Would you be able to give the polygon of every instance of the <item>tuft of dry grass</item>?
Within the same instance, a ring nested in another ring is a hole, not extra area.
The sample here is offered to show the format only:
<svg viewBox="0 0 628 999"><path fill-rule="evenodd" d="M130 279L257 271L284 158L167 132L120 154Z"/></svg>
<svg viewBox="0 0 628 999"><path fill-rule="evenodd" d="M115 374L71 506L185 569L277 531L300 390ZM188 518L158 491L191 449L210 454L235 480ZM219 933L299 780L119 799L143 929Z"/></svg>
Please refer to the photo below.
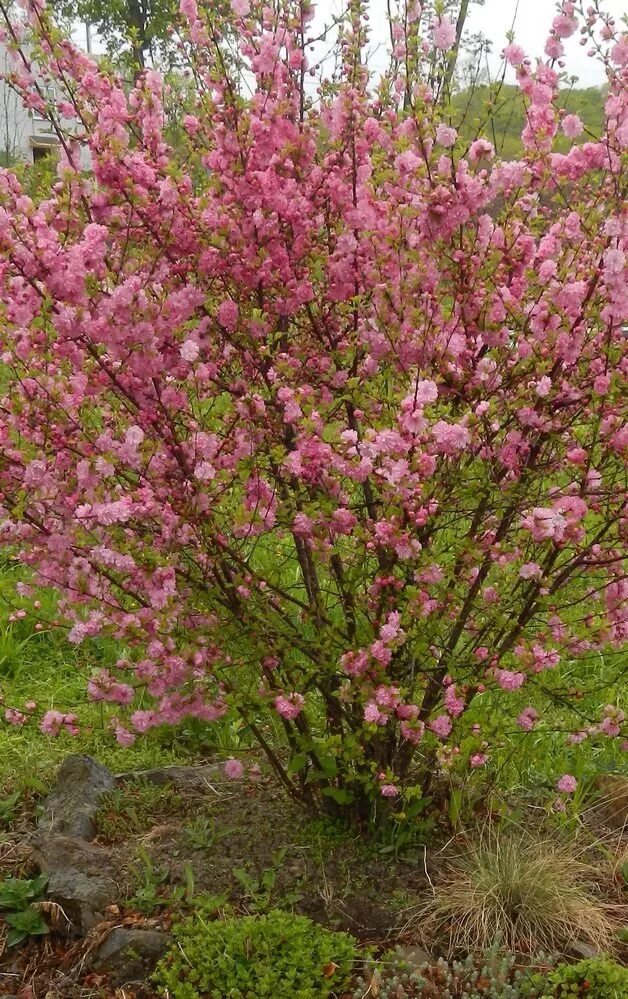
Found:
<svg viewBox="0 0 628 999"><path fill-rule="evenodd" d="M628 907L605 901L600 887L611 879L611 872L589 859L586 852L575 843L555 834L536 833L521 829L502 831L488 825L466 838L463 848L449 859L441 876L433 885L433 896L412 914L411 924L424 939L436 936L445 941L450 954L459 951L482 952L498 942L507 952L532 954L564 952L576 941L585 942L601 951L613 951L618 927L626 917Z"/></svg>

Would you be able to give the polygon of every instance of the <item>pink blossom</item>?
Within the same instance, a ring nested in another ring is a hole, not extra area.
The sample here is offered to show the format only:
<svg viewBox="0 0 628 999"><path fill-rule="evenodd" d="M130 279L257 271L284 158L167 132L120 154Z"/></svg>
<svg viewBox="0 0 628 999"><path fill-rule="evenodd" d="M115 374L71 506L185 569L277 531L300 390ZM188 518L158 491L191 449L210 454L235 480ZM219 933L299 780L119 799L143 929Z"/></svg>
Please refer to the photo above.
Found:
<svg viewBox="0 0 628 999"><path fill-rule="evenodd" d="M396 611L389 614L385 624L381 626L379 634L382 641L388 644L403 636L403 632L400 627L400 613Z"/></svg>
<svg viewBox="0 0 628 999"><path fill-rule="evenodd" d="M607 705L604 709L604 716L602 721L599 726L599 731L609 736L615 737L621 734L621 726L625 719L625 713L620 709L612 705Z"/></svg>
<svg viewBox="0 0 628 999"><path fill-rule="evenodd" d="M550 36L547 40L544 49L546 55L553 59L560 59L564 54L564 47L561 41L556 36Z"/></svg>
<svg viewBox="0 0 628 999"><path fill-rule="evenodd" d="M445 691L444 698L443 698L446 709L451 716L456 717L460 715L464 711L465 705L464 699L458 696L457 696L455 684L450 684Z"/></svg>
<svg viewBox="0 0 628 999"><path fill-rule="evenodd" d="M364 719L367 723L380 725L386 725L388 721L388 716L385 711L382 710L376 701L369 701L365 706L363 715Z"/></svg>
<svg viewBox="0 0 628 999"><path fill-rule="evenodd" d="M433 19L431 24L434 43L437 48L444 51L450 49L454 46L456 39L456 28L446 15Z"/></svg>
<svg viewBox="0 0 628 999"><path fill-rule="evenodd" d="M552 25L557 37L564 39L568 38L575 33L578 27L578 21L576 17L562 14L554 18Z"/></svg>
<svg viewBox="0 0 628 999"><path fill-rule="evenodd" d="M292 692L293 693L278 695L274 701L274 705L277 712L285 719L292 720L296 718L302 711L305 701L304 697L300 693Z"/></svg>
<svg viewBox="0 0 628 999"><path fill-rule="evenodd" d="M526 678L524 673L505 670L498 670L497 675L498 683L503 690L512 691L519 689L524 683Z"/></svg>
<svg viewBox="0 0 628 999"><path fill-rule="evenodd" d="M611 49L610 56L614 63L621 67L628 65L628 35L624 33L621 37Z"/></svg>
<svg viewBox="0 0 628 999"><path fill-rule="evenodd" d="M414 172L421 164L421 160L419 156L411 150L407 150L396 157L395 164L401 175Z"/></svg>
<svg viewBox="0 0 628 999"><path fill-rule="evenodd" d="M14 726L20 726L28 720L25 714L16 709L9 708L5 710L4 715L6 722Z"/></svg>
<svg viewBox="0 0 628 999"><path fill-rule="evenodd" d="M394 784L386 783L381 786L380 789L381 795L385 797L397 797L399 794L399 790Z"/></svg>
<svg viewBox="0 0 628 999"><path fill-rule="evenodd" d="M224 775L231 780L236 780L242 778L244 771L244 766L240 761L232 757L227 759L224 765Z"/></svg>
<svg viewBox="0 0 628 999"><path fill-rule="evenodd" d="M531 731L534 727L538 719L538 714L535 709L531 707L526 707L520 714L517 719L517 725L525 731Z"/></svg>
<svg viewBox="0 0 628 999"><path fill-rule="evenodd" d="M525 60L525 52L518 44L511 43L505 47L503 51L503 56L506 61L513 66L517 67Z"/></svg>
<svg viewBox="0 0 628 999"><path fill-rule="evenodd" d="M577 782L576 778L568 774L564 774L557 782L557 788L559 792L570 794L576 790L577 786Z"/></svg>
<svg viewBox="0 0 628 999"><path fill-rule="evenodd" d="M428 724L429 729L441 738L446 738L450 733L452 729L452 722L448 715L440 715Z"/></svg>
<svg viewBox="0 0 628 999"><path fill-rule="evenodd" d="M370 653L375 660L383 666L387 666L391 662L393 653L391 649L380 639L377 639L370 647Z"/></svg>
<svg viewBox="0 0 628 999"><path fill-rule="evenodd" d="M136 735L118 723L114 728L115 736L116 740L121 746L126 747L133 745L136 740Z"/></svg>
<svg viewBox="0 0 628 999"><path fill-rule="evenodd" d="M342 508L337 508L332 515L335 529L342 534L349 534L357 522L357 517L349 510Z"/></svg>
<svg viewBox="0 0 628 999"><path fill-rule="evenodd" d="M106 701L123 705L129 705L134 697L134 689L130 685L117 682L109 673L107 670L103 670L96 676L89 680L87 688L87 693L90 700L95 701Z"/></svg>
<svg viewBox="0 0 628 999"><path fill-rule="evenodd" d="M579 745L588 738L588 734L585 730L581 730L576 732L570 733L566 740L569 745Z"/></svg>
<svg viewBox="0 0 628 999"><path fill-rule="evenodd" d="M470 434L467 428L459 424L450 424L440 419L431 429L439 451L444 454L453 454L457 451L465 449L470 444Z"/></svg>
<svg viewBox="0 0 628 999"><path fill-rule="evenodd" d="M450 147L455 144L458 134L456 129L441 123L437 126L436 135L436 142L443 147Z"/></svg>
<svg viewBox="0 0 628 999"><path fill-rule="evenodd" d="M226 299L221 304L218 311L218 319L223 326L230 331L233 331L236 327L239 315L239 310L236 302L230 299Z"/></svg>
<svg viewBox="0 0 628 999"><path fill-rule="evenodd" d="M562 122L562 128L565 135L569 138L575 138L583 133L584 127L580 118L574 114L570 114L565 117Z"/></svg>
<svg viewBox="0 0 628 999"><path fill-rule="evenodd" d="M552 539L559 541L562 539L566 522L565 518L556 510L552 508L535 507L530 514L524 518L523 525L532 535L535 541L540 541Z"/></svg>
<svg viewBox="0 0 628 999"><path fill-rule="evenodd" d="M193 21L198 19L198 10L196 0L179 0L179 8L182 14Z"/></svg>
<svg viewBox="0 0 628 999"><path fill-rule="evenodd" d="M231 0L231 5L233 10L237 15L241 17L245 17L249 14L250 10L250 0Z"/></svg>
<svg viewBox="0 0 628 999"><path fill-rule="evenodd" d="M193 136L200 130L201 126L199 119L195 116L190 114L185 114L183 117L183 126L185 130L189 135Z"/></svg>
<svg viewBox="0 0 628 999"><path fill-rule="evenodd" d="M375 702L381 707L388 709L395 709L399 703L400 697L399 687L380 685L375 692Z"/></svg>
<svg viewBox="0 0 628 999"><path fill-rule="evenodd" d="M488 759L487 755L483 753L477 753L472 755L470 759L470 764L472 768L479 768L483 766L487 763Z"/></svg>
<svg viewBox="0 0 628 999"><path fill-rule="evenodd" d="M369 661L366 651L362 650L358 652L350 652L346 653L341 657L340 664L344 672L351 676L356 676L362 674L368 669Z"/></svg>
<svg viewBox="0 0 628 999"><path fill-rule="evenodd" d="M401 721L399 726L402 737L414 745L418 744L424 736L425 726L423 722L418 720L414 717L409 720L405 720Z"/></svg>
<svg viewBox="0 0 628 999"><path fill-rule="evenodd" d="M471 162L476 163L482 159L493 159L495 152L493 145L488 140L480 138L474 141L471 145L469 150L468 157Z"/></svg>
<svg viewBox="0 0 628 999"><path fill-rule="evenodd" d="M78 719L75 714L67 714L54 710L49 710L44 715L40 724L40 729L42 733L57 737L64 728L68 734L75 736L79 734Z"/></svg>
<svg viewBox="0 0 628 999"><path fill-rule="evenodd" d="M180 349L181 356L185 360L192 363L198 358L200 350L198 343L192 340L186 340L182 345Z"/></svg>
<svg viewBox="0 0 628 999"><path fill-rule="evenodd" d="M137 732L145 732L159 724L159 719L155 712L150 710L139 710L132 713L129 720Z"/></svg>
<svg viewBox="0 0 628 999"><path fill-rule="evenodd" d="M615 247L609 247L604 254L604 267L606 275L617 276L622 275L626 264L626 254L621 250Z"/></svg>
<svg viewBox="0 0 628 999"><path fill-rule="evenodd" d="M421 380L417 382L414 394L414 398L417 404L422 406L436 401L438 397L438 388L435 382L431 380Z"/></svg>
<svg viewBox="0 0 628 999"><path fill-rule="evenodd" d="M519 577L525 580L540 578L542 574L542 569L536 562L530 562L522 565L519 570Z"/></svg>

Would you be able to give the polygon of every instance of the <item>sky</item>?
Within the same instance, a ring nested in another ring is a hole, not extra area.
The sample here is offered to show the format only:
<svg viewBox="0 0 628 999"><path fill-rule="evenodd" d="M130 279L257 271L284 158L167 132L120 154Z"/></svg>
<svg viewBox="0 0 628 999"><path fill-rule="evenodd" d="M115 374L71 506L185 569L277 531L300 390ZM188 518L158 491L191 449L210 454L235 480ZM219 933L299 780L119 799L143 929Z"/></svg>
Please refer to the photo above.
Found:
<svg viewBox="0 0 628 999"><path fill-rule="evenodd" d="M516 40L531 57L542 54L544 44L556 10L555 0L506 0L486 0L482 7L473 4L467 22L468 29L474 33L480 31L493 42L493 55L489 59L489 66L495 73L500 67L500 53L506 43L506 34L512 26L516 10L515 29ZM579 44L579 34L565 41L567 67L571 75L577 76L581 87L599 85L605 81L604 72L596 61L587 57L586 52ZM370 0L371 45L375 48L386 43L388 36L386 14L387 0ZM627 0L601 0L600 7L620 21L628 9ZM327 16L343 7L341 0L316 0L318 19ZM515 81L513 75L508 79Z"/></svg>
<svg viewBox="0 0 628 999"><path fill-rule="evenodd" d="M473 33L481 32L493 42L493 51L489 59L489 69L496 74L501 64L500 54L506 42L506 34L514 25L515 39L532 58L542 54L544 44L556 10L555 0L485 0L482 6L472 3L466 29ZM605 82L604 72L599 62L586 56L586 48L579 46L579 34L565 41L567 70L578 78L578 86L582 87L600 85ZM387 65L384 49L390 42L387 24L387 0L369 0L371 65L376 70L383 70ZM314 0L316 7L316 25L328 24L332 16L345 9L347 0ZM601 9L615 17L619 23L628 9L628 0L599 0ZM85 29L77 27L73 34L75 41L82 47L85 43ZM94 35L92 41L95 51L103 51ZM514 72L509 70L506 79L514 83Z"/></svg>

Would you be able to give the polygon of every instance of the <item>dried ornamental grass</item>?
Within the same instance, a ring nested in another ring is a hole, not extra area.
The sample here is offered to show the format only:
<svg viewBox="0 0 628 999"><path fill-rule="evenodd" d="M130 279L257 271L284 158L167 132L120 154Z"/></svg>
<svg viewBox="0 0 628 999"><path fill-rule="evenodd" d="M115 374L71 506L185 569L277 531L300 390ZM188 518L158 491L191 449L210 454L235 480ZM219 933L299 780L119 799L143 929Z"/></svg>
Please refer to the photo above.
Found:
<svg viewBox="0 0 628 999"><path fill-rule="evenodd" d="M463 850L451 859L441 879L434 884L432 897L413 915L412 921L425 936L439 935L446 939L449 952L486 950L498 939L505 950L515 953L558 952L577 940L586 942L601 951L611 951L623 907L604 902L598 889L605 873L572 844L556 836L537 835L521 830L501 834L488 827L468 839Z"/></svg>

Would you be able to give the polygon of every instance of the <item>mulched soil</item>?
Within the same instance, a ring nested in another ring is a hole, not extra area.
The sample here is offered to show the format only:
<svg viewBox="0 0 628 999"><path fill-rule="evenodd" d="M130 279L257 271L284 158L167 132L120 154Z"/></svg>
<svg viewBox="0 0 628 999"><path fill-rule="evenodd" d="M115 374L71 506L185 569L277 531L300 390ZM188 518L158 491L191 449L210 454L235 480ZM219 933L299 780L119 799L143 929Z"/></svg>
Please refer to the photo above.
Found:
<svg viewBox="0 0 628 999"><path fill-rule="evenodd" d="M89 971L89 954L114 925L146 925L168 928L183 900L167 904L177 886L187 886L195 894L223 895L238 913L264 911L273 907L290 908L330 927L348 931L366 945L385 946L412 937L406 927L410 910L419 902L427 887L425 851L420 847L400 861L367 848L352 831L326 821L310 821L297 806L291 803L269 777L255 783L228 781L221 776L207 781L202 788L167 790L146 816L131 806L128 823L102 809L99 834L93 842L112 852L119 873L120 901L108 911L108 921L78 941L66 932L61 913L58 931L8 950L0 927L0 995L32 999L154 999L149 985L113 990L103 975ZM10 830L0 834L0 876L28 877L36 872L27 840L36 823L32 801ZM149 857L165 903L148 917L134 910L132 897L145 870Z"/></svg>

